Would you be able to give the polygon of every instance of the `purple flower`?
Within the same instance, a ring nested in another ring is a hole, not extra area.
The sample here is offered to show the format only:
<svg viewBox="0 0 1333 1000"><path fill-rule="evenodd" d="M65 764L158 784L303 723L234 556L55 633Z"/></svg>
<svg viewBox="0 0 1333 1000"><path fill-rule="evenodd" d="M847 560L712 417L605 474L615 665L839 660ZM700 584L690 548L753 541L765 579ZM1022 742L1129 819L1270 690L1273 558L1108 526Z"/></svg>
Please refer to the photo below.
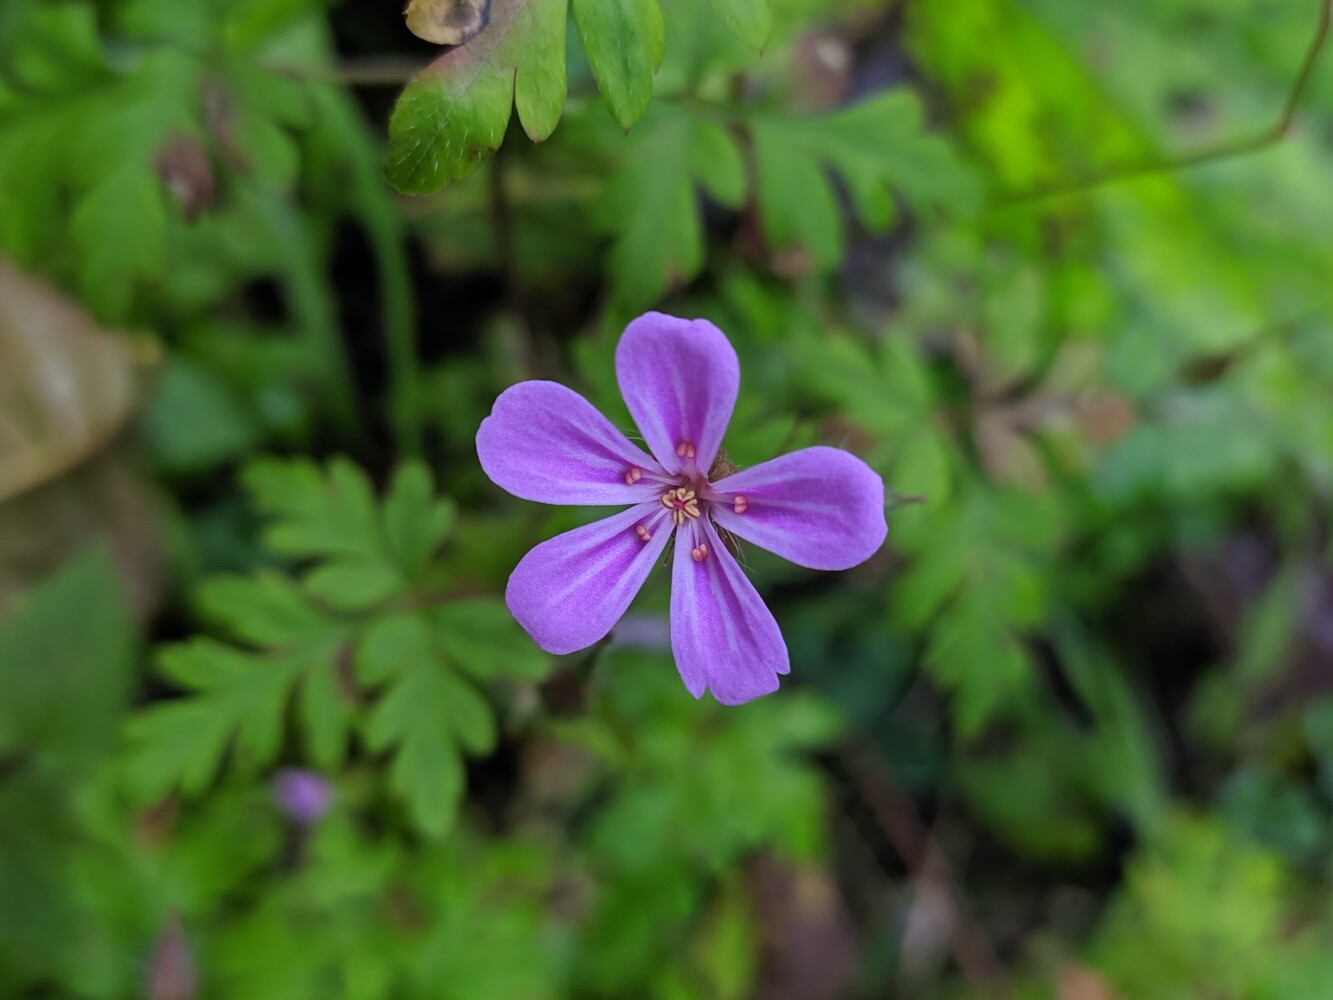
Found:
<svg viewBox="0 0 1333 1000"><path fill-rule="evenodd" d="M686 688L697 698L707 689L723 704L738 704L775 690L789 667L787 648L774 618L724 543L729 533L809 568L840 571L864 561L880 547L886 535L883 481L861 460L839 449L813 446L738 472L715 460L739 391L739 360L724 334L709 322L648 313L629 323L615 352L619 388L651 454L642 451L576 392L551 381L523 381L502 393L477 433L481 466L495 483L520 498L554 504L631 505L624 511L550 539L529 551L509 578L505 599L513 615L541 648L558 655L588 647L609 634L676 533L670 613L672 651Z"/></svg>
<svg viewBox="0 0 1333 1000"><path fill-rule="evenodd" d="M273 794L283 813L299 826L311 826L322 818L329 808L332 798L332 789L328 781L313 772L298 768L285 768L278 772L273 781Z"/></svg>

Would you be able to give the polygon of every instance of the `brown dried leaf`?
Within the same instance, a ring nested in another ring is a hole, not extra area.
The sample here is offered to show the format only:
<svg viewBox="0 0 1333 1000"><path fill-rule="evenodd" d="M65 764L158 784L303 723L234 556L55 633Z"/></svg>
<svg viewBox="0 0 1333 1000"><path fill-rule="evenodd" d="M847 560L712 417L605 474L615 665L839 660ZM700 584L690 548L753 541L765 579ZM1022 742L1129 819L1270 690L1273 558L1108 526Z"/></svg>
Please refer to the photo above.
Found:
<svg viewBox="0 0 1333 1000"><path fill-rule="evenodd" d="M146 366L144 348L127 337L103 330L77 305L0 258L0 607L95 539L106 543L140 613L150 612L161 585L161 552L157 530L157 509L152 490L137 469L130 446L116 440L139 404Z"/></svg>
<svg viewBox="0 0 1333 1000"><path fill-rule="evenodd" d="M162 545L159 535L159 509L154 491L136 467L132 445L123 441L103 450L71 471L0 504L0 614L15 597L94 541L105 544L140 618L147 618L155 608L164 582Z"/></svg>
<svg viewBox="0 0 1333 1000"><path fill-rule="evenodd" d="M0 258L0 502L58 476L105 446L116 436L139 404L144 349L126 337L102 330L85 311L47 285L23 274L6 260Z"/></svg>
<svg viewBox="0 0 1333 1000"><path fill-rule="evenodd" d="M491 0L410 0L405 12L406 24L411 32L426 41L442 45L453 46L462 45L474 37L489 23L491 12Z"/></svg>

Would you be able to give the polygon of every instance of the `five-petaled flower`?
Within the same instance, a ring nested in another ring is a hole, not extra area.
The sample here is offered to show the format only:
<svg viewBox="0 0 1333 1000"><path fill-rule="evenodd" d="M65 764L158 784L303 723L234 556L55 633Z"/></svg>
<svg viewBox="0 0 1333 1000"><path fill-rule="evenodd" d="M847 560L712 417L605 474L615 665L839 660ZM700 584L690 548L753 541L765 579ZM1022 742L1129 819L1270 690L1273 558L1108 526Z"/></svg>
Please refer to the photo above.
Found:
<svg viewBox="0 0 1333 1000"><path fill-rule="evenodd" d="M526 554L509 578L505 599L513 615L541 648L560 655L588 647L611 633L675 533L670 619L673 654L686 688L697 698L709 689L720 703L738 704L775 690L789 667L788 651L773 616L726 547L725 534L754 543L806 568L847 570L871 556L886 538L883 481L862 460L831 446L805 448L738 472L716 460L740 388L738 357L722 332L709 322L648 313L629 323L616 349L615 364L620 390L651 454L640 449L579 394L553 381L523 381L502 393L477 433L478 455L485 472L498 485L520 498L553 504L630 505L627 510L544 541Z"/></svg>

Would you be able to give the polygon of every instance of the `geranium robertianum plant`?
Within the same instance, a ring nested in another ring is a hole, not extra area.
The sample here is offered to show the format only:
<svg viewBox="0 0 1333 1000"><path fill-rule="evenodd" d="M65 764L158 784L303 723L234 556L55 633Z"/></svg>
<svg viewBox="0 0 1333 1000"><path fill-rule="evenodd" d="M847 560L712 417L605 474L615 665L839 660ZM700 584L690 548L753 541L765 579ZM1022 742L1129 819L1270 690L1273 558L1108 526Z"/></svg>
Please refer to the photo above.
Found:
<svg viewBox="0 0 1333 1000"><path fill-rule="evenodd" d="M697 698L707 689L723 704L739 704L777 689L778 675L789 672L789 656L777 622L726 546L726 535L747 540L807 568L841 571L864 561L882 545L886 532L883 480L860 459L837 448L812 446L739 471L717 458L739 389L739 362L727 338L712 323L648 312L628 325L616 349L616 373L621 392L651 454L645 453L579 394L553 381L526 381L504 391L478 430L477 447L482 466L493 482L520 498L555 504L630 504L627 510L544 541L526 554L510 576L505 597L512 614L541 648L558 655L586 648L610 633L675 535L670 612L673 657L687 689Z"/></svg>

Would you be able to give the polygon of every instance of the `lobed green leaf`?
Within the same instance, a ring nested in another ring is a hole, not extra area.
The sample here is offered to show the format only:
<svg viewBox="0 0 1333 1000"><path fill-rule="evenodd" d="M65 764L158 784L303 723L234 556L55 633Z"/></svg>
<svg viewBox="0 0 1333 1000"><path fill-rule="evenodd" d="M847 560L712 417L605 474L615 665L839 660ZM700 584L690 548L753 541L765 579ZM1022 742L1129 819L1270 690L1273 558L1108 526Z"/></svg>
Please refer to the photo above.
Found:
<svg viewBox="0 0 1333 1000"><path fill-rule="evenodd" d="M547 138L556 126L566 93L564 38L567 0L492 0L490 19L485 27L467 42L443 54L408 85L395 106L389 124L388 180L400 191L411 194L426 194L472 173L500 145L515 106L524 130L534 142Z"/></svg>
<svg viewBox="0 0 1333 1000"><path fill-rule="evenodd" d="M399 468L384 499L382 513L384 535L389 550L398 563L410 573L418 571L426 564L447 537L456 518L456 509L450 500L434 500L434 485L428 468L422 462L409 462Z"/></svg>
<svg viewBox="0 0 1333 1000"><path fill-rule="evenodd" d="M619 295L627 305L644 306L667 289L693 279L704 263L704 242L695 185L702 186L722 203L738 205L744 194L744 164L734 137L714 122L680 105L655 105L628 141L627 161L606 190L602 205L604 216L617 235L610 256L610 268Z"/></svg>
<svg viewBox="0 0 1333 1000"><path fill-rule="evenodd" d="M771 0L710 0L712 7L725 26L746 45L752 48L762 50L768 41L773 29L771 5Z"/></svg>
<svg viewBox="0 0 1333 1000"><path fill-rule="evenodd" d="M627 129L640 119L652 98L654 72L661 61L665 46L665 26L658 0L572 0L573 16L584 52L602 95L618 123Z"/></svg>
<svg viewBox="0 0 1333 1000"><path fill-rule="evenodd" d="M858 219L871 231L887 230L895 216L893 193L899 194L921 212L946 208L961 215L977 209L979 193L969 170L945 141L924 131L919 103L914 93L903 89L884 93L828 115L810 118L757 117L752 123L760 215L768 242L777 250L804 249L815 265L826 269L840 261L846 240L840 213L827 171L835 172L844 183Z"/></svg>

